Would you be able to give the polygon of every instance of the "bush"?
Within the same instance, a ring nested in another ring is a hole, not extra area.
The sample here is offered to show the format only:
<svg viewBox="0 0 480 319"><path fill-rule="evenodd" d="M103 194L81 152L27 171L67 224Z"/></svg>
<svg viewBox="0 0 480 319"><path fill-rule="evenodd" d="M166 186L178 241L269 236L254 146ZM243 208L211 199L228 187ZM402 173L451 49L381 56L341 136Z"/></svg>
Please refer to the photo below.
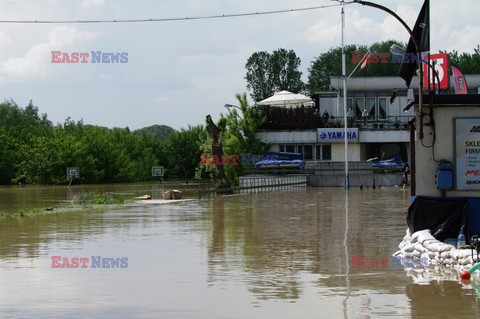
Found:
<svg viewBox="0 0 480 319"><path fill-rule="evenodd" d="M94 192L87 192L85 193L81 193L78 197L74 199L74 203L84 205L98 205L119 204L124 204L125 201L124 198L118 195L107 193L102 194Z"/></svg>

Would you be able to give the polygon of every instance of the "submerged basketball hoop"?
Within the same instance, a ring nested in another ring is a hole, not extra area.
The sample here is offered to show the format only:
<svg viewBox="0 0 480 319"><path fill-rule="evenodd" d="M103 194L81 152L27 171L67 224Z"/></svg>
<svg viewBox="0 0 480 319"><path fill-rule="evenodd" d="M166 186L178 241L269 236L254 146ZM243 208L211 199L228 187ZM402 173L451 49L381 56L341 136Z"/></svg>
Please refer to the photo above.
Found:
<svg viewBox="0 0 480 319"><path fill-rule="evenodd" d="M74 178L80 178L80 172L79 167L67 167L66 172L67 172L67 176L70 180L69 185L70 188L72 182Z"/></svg>

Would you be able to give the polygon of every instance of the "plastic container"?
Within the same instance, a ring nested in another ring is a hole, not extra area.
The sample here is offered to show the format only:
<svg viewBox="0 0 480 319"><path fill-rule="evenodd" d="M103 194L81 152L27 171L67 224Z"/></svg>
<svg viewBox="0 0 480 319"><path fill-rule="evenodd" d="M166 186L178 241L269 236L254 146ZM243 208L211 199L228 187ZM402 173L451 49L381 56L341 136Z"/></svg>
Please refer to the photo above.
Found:
<svg viewBox="0 0 480 319"><path fill-rule="evenodd" d="M457 239L457 249L459 249L465 246L466 244L466 238L464 234L463 227L460 231L460 232Z"/></svg>

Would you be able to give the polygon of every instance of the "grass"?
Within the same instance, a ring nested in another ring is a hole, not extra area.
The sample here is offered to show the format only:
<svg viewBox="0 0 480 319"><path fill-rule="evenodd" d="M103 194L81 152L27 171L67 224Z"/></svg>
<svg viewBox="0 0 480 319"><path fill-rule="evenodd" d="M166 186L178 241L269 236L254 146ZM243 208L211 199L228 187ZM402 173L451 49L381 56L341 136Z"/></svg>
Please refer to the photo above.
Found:
<svg viewBox="0 0 480 319"><path fill-rule="evenodd" d="M20 220L26 217L31 217L51 213L69 213L82 211L86 208L91 208L91 206L108 205L121 205L126 203L125 199L121 196L109 193L104 193L102 194L94 192L87 192L83 193L80 193L74 200L72 204L66 206L54 208L55 207L35 208L31 209L27 211L20 209L16 213L12 214L8 214L0 210L0 220L2 220L9 216L13 217Z"/></svg>
<svg viewBox="0 0 480 319"><path fill-rule="evenodd" d="M102 194L94 192L88 192L79 194L74 200L74 204L79 204L84 206L91 205L120 205L125 203L125 199L121 196L109 193L104 193Z"/></svg>

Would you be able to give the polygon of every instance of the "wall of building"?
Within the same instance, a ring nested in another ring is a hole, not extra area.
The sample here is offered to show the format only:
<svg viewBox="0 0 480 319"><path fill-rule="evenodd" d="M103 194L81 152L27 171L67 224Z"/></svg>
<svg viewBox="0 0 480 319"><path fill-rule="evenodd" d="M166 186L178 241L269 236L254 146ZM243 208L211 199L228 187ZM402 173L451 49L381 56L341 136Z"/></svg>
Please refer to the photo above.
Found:
<svg viewBox="0 0 480 319"><path fill-rule="evenodd" d="M395 187L401 185L402 181L402 174L400 173L377 174L367 173L362 173L358 174L350 171L349 178L349 187L362 187L366 188L381 187ZM341 174L319 175L308 175L307 180L307 185L315 187L344 187L345 181L345 176Z"/></svg>
<svg viewBox="0 0 480 319"><path fill-rule="evenodd" d="M434 137L433 133L429 126L424 126L424 139L420 141L417 134L417 140L415 145L416 157L416 196L428 196L441 197L441 191L436 188L435 175L439 164L433 160L446 160L455 164L454 135L453 119L457 117L480 117L480 107L464 107L460 106L444 107L434 107L435 135L435 145L431 147ZM454 190L446 192L447 197L480 197L480 191L462 191ZM428 114L429 108L424 106L424 113ZM425 116L424 124L429 122L429 117ZM417 133L419 126L419 121L417 116Z"/></svg>
<svg viewBox="0 0 480 319"><path fill-rule="evenodd" d="M340 162L345 160L345 148L343 143L336 143L332 144L332 161L335 161ZM361 149L360 144L358 143L349 143L348 146L348 160L351 161L360 161Z"/></svg>
<svg viewBox="0 0 480 319"><path fill-rule="evenodd" d="M286 143L317 143L317 130L310 130L308 131L270 131L260 132L256 134L257 138L266 143L275 143L279 144Z"/></svg>

